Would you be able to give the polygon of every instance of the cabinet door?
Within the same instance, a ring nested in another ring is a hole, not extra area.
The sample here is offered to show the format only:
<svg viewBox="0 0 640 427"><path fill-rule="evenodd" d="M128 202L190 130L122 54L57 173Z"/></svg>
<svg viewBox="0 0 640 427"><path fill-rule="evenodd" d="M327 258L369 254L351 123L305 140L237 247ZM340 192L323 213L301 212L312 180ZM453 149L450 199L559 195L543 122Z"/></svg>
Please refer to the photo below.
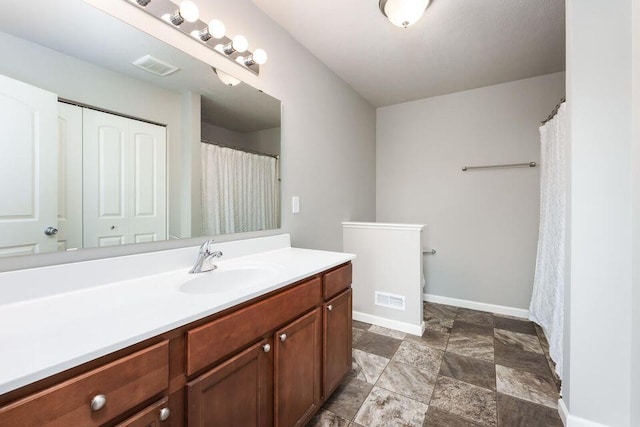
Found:
<svg viewBox="0 0 640 427"><path fill-rule="evenodd" d="M321 366L322 324L321 307L298 319L276 332L274 340L275 354L275 370L274 374L275 396L275 427L290 427L302 425L317 409L321 400Z"/></svg>
<svg viewBox="0 0 640 427"><path fill-rule="evenodd" d="M257 426L262 427L268 427L272 425L273 411L273 388L272 384L273 372L272 344L270 340L263 340L236 356L221 364L187 384L188 420L188 425L192 427L206 426L245 427Z"/></svg>
<svg viewBox="0 0 640 427"><path fill-rule="evenodd" d="M350 289L324 304L323 341L323 395L325 398L336 388L343 378L345 374L350 371L352 363L352 297L352 291Z"/></svg>

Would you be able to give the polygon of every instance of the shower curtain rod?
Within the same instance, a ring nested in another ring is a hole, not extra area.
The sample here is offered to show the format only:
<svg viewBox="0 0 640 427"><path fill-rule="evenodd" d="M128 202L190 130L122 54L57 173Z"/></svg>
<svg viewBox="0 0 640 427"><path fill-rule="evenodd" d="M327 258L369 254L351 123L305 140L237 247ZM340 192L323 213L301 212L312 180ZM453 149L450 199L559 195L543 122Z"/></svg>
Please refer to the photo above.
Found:
<svg viewBox="0 0 640 427"><path fill-rule="evenodd" d="M273 155L257 151L252 150L229 145L204 139L201 139L201 142L204 143L219 146L224 148L228 148L253 154L265 156L274 158L278 160L279 160L279 155Z"/></svg>
<svg viewBox="0 0 640 427"><path fill-rule="evenodd" d="M554 118L556 114L557 114L560 107L566 100L565 98L562 98L559 104L557 104L550 114L545 120L541 122L541 126L545 124L553 118Z"/></svg>

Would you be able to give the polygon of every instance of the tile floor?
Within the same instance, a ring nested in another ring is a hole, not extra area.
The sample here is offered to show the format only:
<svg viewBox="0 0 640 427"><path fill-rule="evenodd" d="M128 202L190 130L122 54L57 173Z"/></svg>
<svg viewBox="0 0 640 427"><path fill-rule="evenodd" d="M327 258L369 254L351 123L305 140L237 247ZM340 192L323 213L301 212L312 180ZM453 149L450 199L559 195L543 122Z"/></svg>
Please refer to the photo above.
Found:
<svg viewBox="0 0 640 427"><path fill-rule="evenodd" d="M512 427L520 426L551 427L562 426L557 410L559 381L555 376L548 354L548 344L540 328L533 323L519 319L482 312L425 302L424 317L427 328L422 338L356 321L353 322L353 369L308 426L366 427L389 426L477 427L481 426Z"/></svg>

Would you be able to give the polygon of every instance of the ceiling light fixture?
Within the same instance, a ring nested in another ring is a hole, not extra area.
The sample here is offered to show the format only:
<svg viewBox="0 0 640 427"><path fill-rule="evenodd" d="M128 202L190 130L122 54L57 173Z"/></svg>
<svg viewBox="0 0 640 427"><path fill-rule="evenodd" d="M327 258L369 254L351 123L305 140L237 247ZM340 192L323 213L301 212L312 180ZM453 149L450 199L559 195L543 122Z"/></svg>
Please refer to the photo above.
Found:
<svg viewBox="0 0 640 427"><path fill-rule="evenodd" d="M421 18L429 4L431 0L379 0L379 7L384 16L388 18L391 23L399 27L406 28L416 22Z"/></svg>
<svg viewBox="0 0 640 427"><path fill-rule="evenodd" d="M214 67L212 67L213 70L221 81L226 85L230 87L232 87L236 86L242 82L242 81Z"/></svg>
<svg viewBox="0 0 640 427"><path fill-rule="evenodd" d="M197 21L199 17L199 10L197 6L193 1L189 0L183 0L178 9L169 18L172 24L179 26L186 21L192 23Z"/></svg>
<svg viewBox="0 0 640 427"><path fill-rule="evenodd" d="M173 28L189 36L198 41L208 48L213 50L246 69L259 76L260 66L267 62L267 53L262 49L257 49L253 52L249 51L249 43L246 37L237 35L232 39L225 35L226 31L225 25L219 19L213 19L206 23L199 20L199 11L195 2L191 0L182 0L177 11L173 0L124 0L137 6L142 10L168 24Z"/></svg>

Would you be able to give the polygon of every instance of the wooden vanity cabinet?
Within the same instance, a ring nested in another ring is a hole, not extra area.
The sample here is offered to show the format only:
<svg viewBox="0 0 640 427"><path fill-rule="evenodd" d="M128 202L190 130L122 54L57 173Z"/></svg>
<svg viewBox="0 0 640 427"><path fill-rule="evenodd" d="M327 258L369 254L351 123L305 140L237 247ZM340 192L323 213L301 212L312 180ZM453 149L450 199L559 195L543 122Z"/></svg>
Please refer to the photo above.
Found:
<svg viewBox="0 0 640 427"><path fill-rule="evenodd" d="M351 264L347 263L234 307L175 329L0 396L0 426L185 427L213 426L234 427L290 427L306 425L351 368ZM107 402L97 409L91 409L93 399L103 394Z"/></svg>
<svg viewBox="0 0 640 427"><path fill-rule="evenodd" d="M261 341L192 381L187 384L188 415L189 425L196 426L211 426L246 427L244 426L270 427L273 416L272 389L272 372L273 360L272 339Z"/></svg>
<svg viewBox="0 0 640 427"><path fill-rule="evenodd" d="M352 363L352 292L349 288L348 290L327 302L323 306L323 368L323 396L328 397L337 387L345 375L351 370Z"/></svg>
<svg viewBox="0 0 640 427"><path fill-rule="evenodd" d="M317 410L321 405L322 333L322 314L321 309L317 308L286 326L275 333L274 376L275 411L275 427L291 427L303 425Z"/></svg>

